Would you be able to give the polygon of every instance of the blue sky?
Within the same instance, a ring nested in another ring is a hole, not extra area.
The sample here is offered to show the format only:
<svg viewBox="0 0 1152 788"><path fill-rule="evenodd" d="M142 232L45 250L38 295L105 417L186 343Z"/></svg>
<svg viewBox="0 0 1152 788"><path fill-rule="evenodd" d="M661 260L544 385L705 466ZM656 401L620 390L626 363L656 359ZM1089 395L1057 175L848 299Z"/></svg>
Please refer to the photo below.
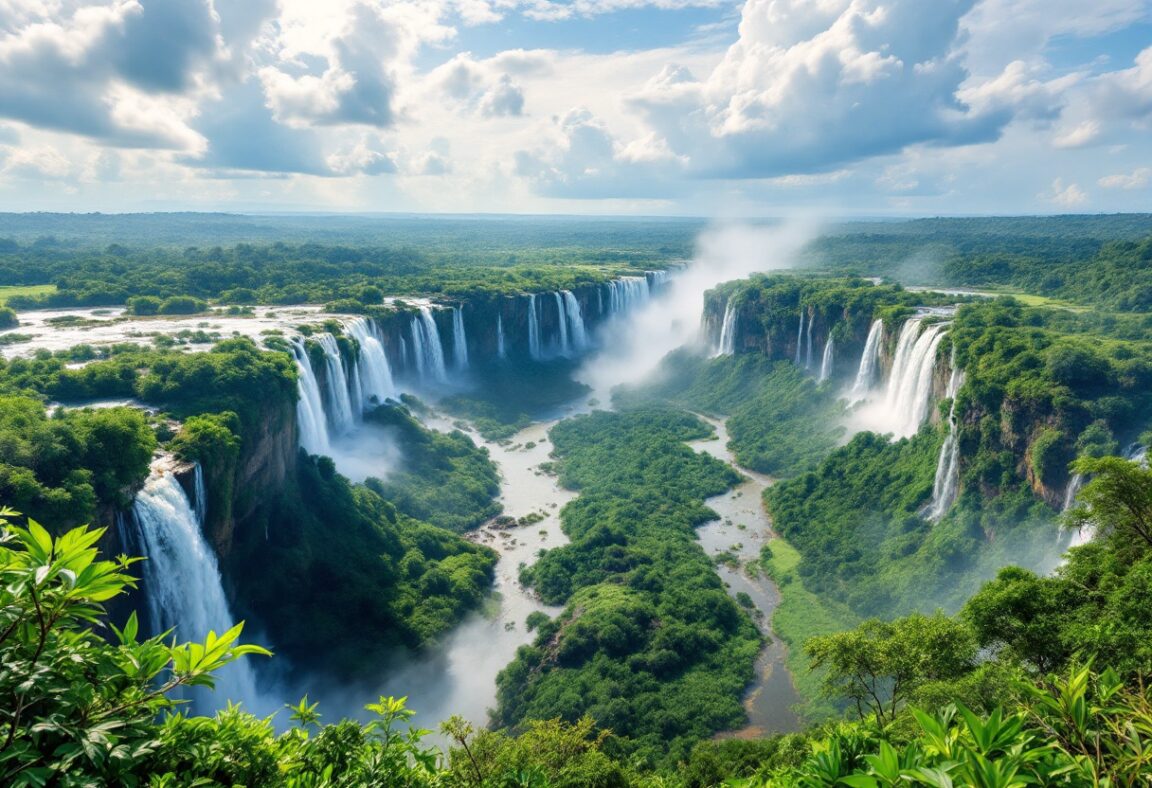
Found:
<svg viewBox="0 0 1152 788"><path fill-rule="evenodd" d="M1099 212L1152 210L1152 0L680 0L0 0L0 210L273 210L682 214L718 217Z"/></svg>

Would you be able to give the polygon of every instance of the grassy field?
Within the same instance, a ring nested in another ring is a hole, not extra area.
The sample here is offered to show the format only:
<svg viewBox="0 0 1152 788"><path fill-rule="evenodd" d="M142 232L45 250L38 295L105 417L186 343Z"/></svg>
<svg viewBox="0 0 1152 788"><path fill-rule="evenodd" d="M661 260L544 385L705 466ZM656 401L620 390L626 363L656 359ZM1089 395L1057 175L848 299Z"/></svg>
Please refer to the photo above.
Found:
<svg viewBox="0 0 1152 788"><path fill-rule="evenodd" d="M30 285L28 286L0 286L0 306L5 305L8 298L16 296L36 296L56 292L56 285Z"/></svg>
<svg viewBox="0 0 1152 788"><path fill-rule="evenodd" d="M842 605L819 597L806 589L795 570L802 559L798 551L781 538L774 538L767 544L772 554L763 565L780 589L781 601L772 618L773 631L788 647L787 663L797 690L805 704L804 714L811 719L819 719L835 712L820 695L820 674L810 670L803 644L809 638L850 629L859 623L859 618Z"/></svg>

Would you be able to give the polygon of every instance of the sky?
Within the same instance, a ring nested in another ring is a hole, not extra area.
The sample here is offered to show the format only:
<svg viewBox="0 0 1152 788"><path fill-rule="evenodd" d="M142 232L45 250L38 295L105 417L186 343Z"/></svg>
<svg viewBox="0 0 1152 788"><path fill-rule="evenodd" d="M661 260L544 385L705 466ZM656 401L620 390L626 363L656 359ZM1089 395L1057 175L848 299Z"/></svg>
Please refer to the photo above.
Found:
<svg viewBox="0 0 1152 788"><path fill-rule="evenodd" d="M1152 210L1152 0L285 0L0 0L0 211L131 211L172 210L624 214L734 217L832 215L858 216L1081 213Z"/></svg>

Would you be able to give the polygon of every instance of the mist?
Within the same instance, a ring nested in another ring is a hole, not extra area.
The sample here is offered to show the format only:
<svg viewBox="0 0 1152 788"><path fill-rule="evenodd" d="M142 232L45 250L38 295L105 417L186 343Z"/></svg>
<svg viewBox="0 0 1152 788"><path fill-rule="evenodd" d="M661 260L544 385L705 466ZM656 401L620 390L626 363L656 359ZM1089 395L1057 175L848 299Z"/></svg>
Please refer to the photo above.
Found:
<svg viewBox="0 0 1152 788"><path fill-rule="evenodd" d="M671 276L669 282L656 297L632 313L610 320L601 327L602 350L586 362L576 373L576 379L590 386L601 401L608 401L611 389L618 385L638 382L650 375L669 352L699 341L705 291L725 282L745 278L752 274L796 267L799 251L816 236L820 223L816 221L789 220L769 226L752 226L740 224L721 224L710 227L697 237L694 258L687 267Z"/></svg>
<svg viewBox="0 0 1152 788"><path fill-rule="evenodd" d="M333 438L329 454L333 460L339 473L355 483L361 483L370 478L385 480L395 468L399 467L403 459L402 452L398 445L394 430L369 423L357 425L355 432L348 435Z"/></svg>

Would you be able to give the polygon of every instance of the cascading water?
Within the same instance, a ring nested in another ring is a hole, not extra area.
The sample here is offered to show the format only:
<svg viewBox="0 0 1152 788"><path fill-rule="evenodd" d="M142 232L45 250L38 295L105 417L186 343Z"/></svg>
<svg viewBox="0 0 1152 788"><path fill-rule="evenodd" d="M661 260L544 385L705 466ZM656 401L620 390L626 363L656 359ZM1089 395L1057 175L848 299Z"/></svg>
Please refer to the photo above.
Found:
<svg viewBox="0 0 1152 788"><path fill-rule="evenodd" d="M1085 479L1083 474L1075 473L1070 479L1065 491L1064 497L1061 509L1062 512L1066 512L1072 508L1080 490L1083 486Z"/></svg>
<svg viewBox="0 0 1152 788"><path fill-rule="evenodd" d="M433 317L431 307L421 306L411 325L411 332L414 358L418 376L422 382L431 381L437 383L447 383L447 375L443 350L437 326Z"/></svg>
<svg viewBox="0 0 1152 788"><path fill-rule="evenodd" d="M831 377L833 369L834 359L834 340L830 335L826 341L822 355L821 365L818 382L825 382Z"/></svg>
<svg viewBox="0 0 1152 788"><path fill-rule="evenodd" d="M719 340L715 355L733 355L735 351L735 332L737 321L738 311L730 297L726 304Z"/></svg>
<svg viewBox="0 0 1152 788"><path fill-rule="evenodd" d="M915 434L926 417L931 400L933 371L935 366L937 349L944 334L944 325L934 324L922 329L924 318L919 316L908 319L902 328L885 397L885 408L897 438Z"/></svg>
<svg viewBox="0 0 1152 788"><path fill-rule="evenodd" d="M193 510L198 524L202 526L205 520L207 508L207 496L202 467L199 463L195 463L193 475L193 501L192 499Z"/></svg>
<svg viewBox="0 0 1152 788"><path fill-rule="evenodd" d="M308 354L302 338L297 337L292 340L291 349L298 369L298 391L297 414L300 444L310 454L327 455L331 453L329 432L320 389Z"/></svg>
<svg viewBox="0 0 1152 788"><path fill-rule="evenodd" d="M565 290L561 292L565 309L565 315L567 319L570 339L572 348L578 352L582 352L588 348L587 332L579 302L571 291Z"/></svg>
<svg viewBox="0 0 1152 788"><path fill-rule="evenodd" d="M198 512L203 510L202 501L194 508L170 468L170 460L164 458L153 462L151 475L136 497L133 506L134 543L148 560L141 564L152 627L157 632L174 629L177 641L203 640L211 630L221 634L235 624L223 590L216 557L203 536ZM216 672L216 690L193 689L190 700L196 713L211 713L226 706L226 700L242 703L251 711L258 711L256 684L250 666L242 659ZM198 479L196 486L198 498L203 490L202 479Z"/></svg>
<svg viewBox="0 0 1152 788"><path fill-rule="evenodd" d="M535 294L529 294L528 323L528 333L529 355L532 360L541 360L541 347L539 317L537 311L537 299Z"/></svg>
<svg viewBox="0 0 1152 788"><path fill-rule="evenodd" d="M803 307L801 306L800 311L799 323L797 335L795 362L797 366L801 366L803 355L802 351L803 345L805 314Z"/></svg>
<svg viewBox="0 0 1152 788"><path fill-rule="evenodd" d="M651 289L647 276L643 277L622 277L606 283L609 293L609 315L615 315L630 312L647 301L651 294Z"/></svg>
<svg viewBox="0 0 1152 788"><path fill-rule="evenodd" d="M343 434L354 427L358 414L354 409L350 393L351 388L348 381L338 343L335 337L327 332L314 337L324 352L327 377L327 385L324 392L327 396L329 425L336 434Z"/></svg>
<svg viewBox="0 0 1152 788"><path fill-rule="evenodd" d="M955 356L955 346L953 346L951 361L952 370L947 389L947 396L952 399L948 419L948 433L940 453L935 476L932 500L927 510L927 519L934 522L942 518L955 501L958 493L959 481L959 447L956 420L956 400L958 393L964 382L964 375L957 367Z"/></svg>
<svg viewBox="0 0 1152 788"><path fill-rule="evenodd" d="M454 365L457 370L466 370L468 367L468 356L467 341L461 306L452 308L453 318L453 337Z"/></svg>
<svg viewBox="0 0 1152 788"><path fill-rule="evenodd" d="M373 404L383 403L387 399L396 395L396 391L389 361L382 345L376 335L373 324L366 318L358 317L345 324L345 331L358 342L360 350L359 361L356 368L359 396L361 411Z"/></svg>
<svg viewBox="0 0 1152 788"><path fill-rule="evenodd" d="M872 324L869 331L854 384L849 394L849 401L853 403L858 402L866 398L874 385L880 354L881 345L883 340L883 320L877 319Z"/></svg>
<svg viewBox="0 0 1152 788"><path fill-rule="evenodd" d="M571 355L571 348L569 339L568 322L566 314L564 299L559 291L553 294L557 311L557 320L559 336L559 354L566 357Z"/></svg>
<svg viewBox="0 0 1152 788"><path fill-rule="evenodd" d="M502 316L498 314L497 321L497 329L496 333L497 339L497 354L498 358L502 359L506 358L506 352L505 337L502 319Z"/></svg>
<svg viewBox="0 0 1152 788"><path fill-rule="evenodd" d="M810 311L808 316L809 318L806 333L806 352L805 369L811 369L813 364L812 333L815 315Z"/></svg>

